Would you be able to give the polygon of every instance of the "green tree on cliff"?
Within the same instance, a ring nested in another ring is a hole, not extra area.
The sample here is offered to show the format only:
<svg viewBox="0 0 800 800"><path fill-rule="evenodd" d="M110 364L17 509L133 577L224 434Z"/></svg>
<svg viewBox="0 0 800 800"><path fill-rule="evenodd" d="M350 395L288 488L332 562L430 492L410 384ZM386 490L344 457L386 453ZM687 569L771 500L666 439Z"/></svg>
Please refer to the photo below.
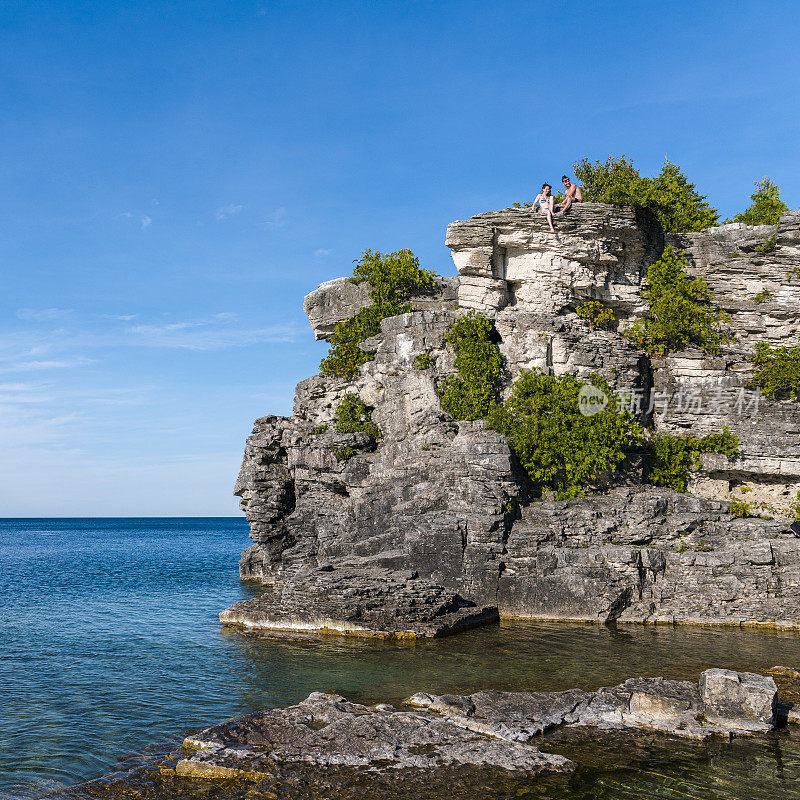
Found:
<svg viewBox="0 0 800 800"><path fill-rule="evenodd" d="M781 199L778 185L766 177L755 183L756 190L750 197L752 204L743 212L737 215L729 221L743 223L749 225L776 225L783 213L790 209Z"/></svg>
<svg viewBox="0 0 800 800"><path fill-rule="evenodd" d="M679 250L667 245L659 259L648 268L646 286L642 293L649 306L646 315L627 331L627 335L640 347L652 355L663 356L692 345L711 353L718 353L722 342L727 340L728 334L723 326L727 319L726 315L713 304L714 294L706 282L702 278L690 276L686 270L685 255Z"/></svg>
<svg viewBox="0 0 800 800"><path fill-rule="evenodd" d="M320 369L323 374L350 377L354 375L359 365L373 360L373 355L359 347L364 340L380 332L380 324L382 320L411 310L410 297L428 290L434 285L435 272L420 268L419 259L408 249L386 254L367 249L358 260L350 280L355 283L368 282L370 286L369 296L373 303L359 311L355 316L338 323L330 340L331 344L328 356L321 362Z"/></svg>
<svg viewBox="0 0 800 800"><path fill-rule="evenodd" d="M596 161L592 163L586 158L574 164L575 175L581 183L584 201L652 208L666 232L684 232L697 231L719 224L719 214L696 189L695 185L688 180L679 166L666 159L659 174L653 178L642 176L633 164L625 156L617 157L609 156L605 162Z"/></svg>
<svg viewBox="0 0 800 800"><path fill-rule="evenodd" d="M678 165L666 160L663 165L661 171L653 180L653 196L657 207L656 211L665 231L674 232L688 232L701 230L719 225L719 213L706 201L706 197L698 193L693 183L689 182Z"/></svg>

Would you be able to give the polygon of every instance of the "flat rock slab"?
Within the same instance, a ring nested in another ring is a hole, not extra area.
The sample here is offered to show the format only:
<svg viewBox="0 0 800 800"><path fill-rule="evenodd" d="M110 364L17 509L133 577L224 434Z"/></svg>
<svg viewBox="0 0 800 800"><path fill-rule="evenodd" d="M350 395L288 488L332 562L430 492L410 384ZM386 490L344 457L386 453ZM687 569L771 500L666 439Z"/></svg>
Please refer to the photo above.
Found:
<svg viewBox="0 0 800 800"><path fill-rule="evenodd" d="M423 708L446 717L459 726L490 736L507 740L527 743L537 736L563 724L577 722L579 717L576 711L585 707L595 694L575 689L563 692L550 693L544 692L522 692L482 691L469 696L416 694L407 701L409 705Z"/></svg>
<svg viewBox="0 0 800 800"><path fill-rule="evenodd" d="M563 756L542 753L535 747L505 740L492 739L455 724L446 718L426 713L400 711L385 705L371 707L349 702L339 695L312 693L306 700L296 706L257 713L207 729L185 740L185 747L197 749L194 754L179 761L175 768L176 774L183 777L260 779L270 776L278 764L294 763L311 764L324 768L354 767L375 772L405 768L428 769L451 766L490 766L516 772L536 774L545 770L562 772L572 770L575 765Z"/></svg>
<svg viewBox="0 0 800 800"><path fill-rule="evenodd" d="M604 728L632 728L656 731L675 736L703 740L715 736L743 735L770 730L773 726L777 689L773 678L712 668L703 673L700 684L656 678L632 678L617 686L601 688L594 692L577 690L555 693L517 693L485 691L468 696L416 694L408 700L409 704L437 713L468 729L507 740L529 742L533 737L559 726L592 726Z"/></svg>
<svg viewBox="0 0 800 800"><path fill-rule="evenodd" d="M701 677L699 689L706 716L710 719L736 719L744 727L753 726L757 729L765 725L770 726L774 721L777 699L777 687L773 678L751 673L740 673L719 669L710 669L705 671Z"/></svg>
<svg viewBox="0 0 800 800"><path fill-rule="evenodd" d="M238 602L221 613L220 620L226 624L241 627L248 631L309 632L332 633L390 638L438 637L499 620L497 607L478 606L461 598L458 594L441 586L418 578L415 572L399 571L377 568L329 568L305 571L293 577L281 591Z"/></svg>
<svg viewBox="0 0 800 800"><path fill-rule="evenodd" d="M271 778L283 765L310 765L324 769L354 768L372 773L403 769L428 770L455 767L484 767L532 775L545 771L565 772L575 769L575 764L563 756L543 752L532 743L539 735L560 727L652 731L700 741L715 736L747 735L772 729L776 689L772 678L723 670L707 670L699 684L655 678L633 678L617 686L590 691L574 690L556 693L483 691L467 696L417 693L406 702L419 710L399 710L389 705L364 706L334 694L314 693L296 706L259 712L206 729L184 741L184 747L195 751L175 764L175 774L184 777L260 780ZM725 705L718 700L730 697L735 686L736 702ZM707 716L712 708L717 713L712 719ZM772 690L770 703L764 702Z"/></svg>

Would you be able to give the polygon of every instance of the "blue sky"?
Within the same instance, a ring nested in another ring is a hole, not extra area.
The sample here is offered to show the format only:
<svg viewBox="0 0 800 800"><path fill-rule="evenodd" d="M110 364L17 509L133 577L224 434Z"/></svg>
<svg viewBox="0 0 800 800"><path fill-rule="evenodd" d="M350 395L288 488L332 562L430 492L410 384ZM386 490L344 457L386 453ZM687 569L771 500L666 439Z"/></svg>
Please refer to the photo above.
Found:
<svg viewBox="0 0 800 800"><path fill-rule="evenodd" d="M412 248L428 268L455 273L443 240L447 222L531 198L545 179L555 183L577 158L625 154L650 175L668 155L727 216L745 208L755 180L766 174L779 182L787 204L800 206L799 4L795 2L296 2L11 2L0 4L0 267L0 516L97 515L237 515L232 489L245 436L258 415L290 412L294 384L316 371L325 343L315 343L301 309L302 297L322 280L349 273L361 250Z"/></svg>

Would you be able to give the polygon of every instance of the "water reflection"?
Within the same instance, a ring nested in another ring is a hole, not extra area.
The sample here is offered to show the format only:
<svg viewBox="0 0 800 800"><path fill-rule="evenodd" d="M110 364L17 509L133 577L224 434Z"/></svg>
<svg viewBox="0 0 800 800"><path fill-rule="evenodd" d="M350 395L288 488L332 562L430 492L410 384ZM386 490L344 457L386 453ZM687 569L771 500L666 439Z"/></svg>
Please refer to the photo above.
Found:
<svg viewBox="0 0 800 800"><path fill-rule="evenodd" d="M456 637L433 641L389 642L334 636L322 636L293 640L278 636L256 637L227 632L228 645L237 650L237 676L245 697L252 698L271 685L277 706L302 699L310 689L336 691L364 702L397 701L417 691L468 693L482 688L553 691L576 687L588 689L618 683L634 675L696 680L704 669L713 666L749 671L763 671L779 663L800 663L800 634L789 632L703 626L605 626L581 624L504 621L500 625L469 631Z"/></svg>

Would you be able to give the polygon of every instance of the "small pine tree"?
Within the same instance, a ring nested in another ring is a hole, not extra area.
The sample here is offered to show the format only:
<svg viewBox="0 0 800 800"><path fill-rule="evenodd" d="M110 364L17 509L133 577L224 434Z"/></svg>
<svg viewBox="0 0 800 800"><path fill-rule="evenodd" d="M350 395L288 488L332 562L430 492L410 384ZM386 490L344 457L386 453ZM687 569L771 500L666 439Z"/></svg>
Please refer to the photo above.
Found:
<svg viewBox="0 0 800 800"><path fill-rule="evenodd" d="M693 278L687 273L685 257L680 250L667 246L662 253L661 258L649 267L647 274L647 287L642 293L649 305L648 313L626 333L641 348L651 354L662 356L693 345L711 353L718 353L722 342L727 340L728 336L722 325L727 319L726 315L713 305L713 292L702 278Z"/></svg>
<svg viewBox="0 0 800 800"><path fill-rule="evenodd" d="M755 183L756 191L749 197L753 202L749 208L729 221L743 223L749 225L775 225L779 222L780 218L789 208L781 199L778 185L765 176L759 181Z"/></svg>
<svg viewBox="0 0 800 800"><path fill-rule="evenodd" d="M656 206L656 212L665 231L672 232L689 232L702 230L719 224L719 212L711 207L704 196L698 193L693 183L689 182L678 165L666 160L658 176L653 179L653 196Z"/></svg>

